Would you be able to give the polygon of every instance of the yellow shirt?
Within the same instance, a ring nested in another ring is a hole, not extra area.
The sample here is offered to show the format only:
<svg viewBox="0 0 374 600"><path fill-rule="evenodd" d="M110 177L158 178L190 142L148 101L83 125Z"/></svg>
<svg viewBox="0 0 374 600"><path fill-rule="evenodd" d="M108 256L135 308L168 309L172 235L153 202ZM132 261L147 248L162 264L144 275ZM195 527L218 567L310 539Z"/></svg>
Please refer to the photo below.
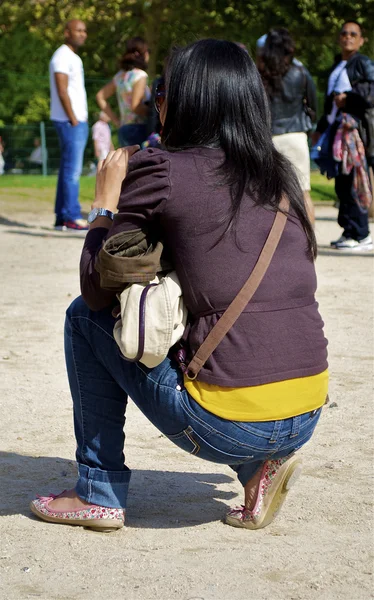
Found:
<svg viewBox="0 0 374 600"><path fill-rule="evenodd" d="M185 388L192 398L208 411L224 419L236 421L270 421L284 419L305 413L320 408L325 402L328 390L328 370L317 375L292 379L255 386L234 388L222 387L194 380L184 379Z"/></svg>

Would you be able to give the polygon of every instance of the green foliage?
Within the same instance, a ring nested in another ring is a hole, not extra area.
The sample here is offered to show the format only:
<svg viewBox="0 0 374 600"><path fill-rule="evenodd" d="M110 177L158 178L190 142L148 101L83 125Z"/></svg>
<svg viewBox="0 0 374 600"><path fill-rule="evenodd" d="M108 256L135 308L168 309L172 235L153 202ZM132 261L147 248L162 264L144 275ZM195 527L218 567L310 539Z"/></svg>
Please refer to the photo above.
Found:
<svg viewBox="0 0 374 600"><path fill-rule="evenodd" d="M49 99L46 95L39 92L32 93L32 95L22 114L16 115L14 117L14 123L21 125L25 125L29 123L37 123L41 121L49 119Z"/></svg>
<svg viewBox="0 0 374 600"><path fill-rule="evenodd" d="M0 7L0 118L5 122L23 123L47 118L49 93L48 63L53 52L63 41L64 23L71 18L81 18L86 22L89 35L81 54L85 69L91 118L95 110L95 93L116 71L127 38L134 35L143 35L148 41L152 50L149 72L151 77L161 72L164 59L171 45L184 44L203 37L218 37L243 42L254 56L256 38L275 26L285 26L292 32L297 44L297 56L302 59L316 79L321 92L325 86L325 73L337 49L336 42L340 25L345 18L355 18L367 28L368 41L363 50L370 55L374 55L374 0L270 0L250 0L98 0L28 0L2 0Z"/></svg>

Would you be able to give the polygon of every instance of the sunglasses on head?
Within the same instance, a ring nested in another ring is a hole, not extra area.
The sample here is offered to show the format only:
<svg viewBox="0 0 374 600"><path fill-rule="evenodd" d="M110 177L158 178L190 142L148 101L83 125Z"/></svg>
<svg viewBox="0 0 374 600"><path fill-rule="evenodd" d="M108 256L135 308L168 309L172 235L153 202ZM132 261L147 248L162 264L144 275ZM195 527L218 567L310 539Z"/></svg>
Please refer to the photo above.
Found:
<svg viewBox="0 0 374 600"><path fill-rule="evenodd" d="M155 94L155 107L157 112L159 113L161 109L162 104L164 103L166 94L165 83L163 79L162 78L156 87Z"/></svg>
<svg viewBox="0 0 374 600"><path fill-rule="evenodd" d="M342 37L346 37L350 36L354 38L358 37L359 33L355 31L346 30L342 30L340 33L340 34Z"/></svg>

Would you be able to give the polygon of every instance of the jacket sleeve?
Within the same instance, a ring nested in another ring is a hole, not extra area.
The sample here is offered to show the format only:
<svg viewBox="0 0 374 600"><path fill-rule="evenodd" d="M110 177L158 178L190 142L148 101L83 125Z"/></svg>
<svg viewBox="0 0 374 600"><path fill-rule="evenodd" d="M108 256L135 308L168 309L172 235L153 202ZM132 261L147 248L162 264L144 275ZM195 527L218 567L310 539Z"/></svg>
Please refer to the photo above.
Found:
<svg viewBox="0 0 374 600"><path fill-rule="evenodd" d="M353 84L351 92L347 92L346 106L344 110L350 114L362 119L366 110L374 107L374 62L367 57L362 57L360 66L361 74L360 80L356 83Z"/></svg>
<svg viewBox="0 0 374 600"><path fill-rule="evenodd" d="M84 300L91 310L96 311L111 305L115 297L115 292L102 290L100 286L100 274L94 269L97 255L107 234L108 229L102 228L95 228L88 232L85 241L80 260L80 280L81 294Z"/></svg>
<svg viewBox="0 0 374 600"><path fill-rule="evenodd" d="M123 183L118 205L118 212L115 216L112 227L108 233L107 239L118 233L134 229L151 229L157 226L157 222L161 214L166 201L170 195L171 189L169 176L170 164L167 152L157 149L149 148L135 154L131 160L128 174Z"/></svg>
<svg viewBox="0 0 374 600"><path fill-rule="evenodd" d="M163 205L170 193L169 172L169 161L166 152L157 149L149 148L136 154L131 158L128 173L123 183L117 211L110 231L100 228L96 228L88 232L81 256L80 269L81 294L87 305L93 310L100 310L111 305L115 297L115 292L102 289L100 285L100 275L95 268L98 254L104 242L114 235L130 230L157 227L157 220L162 211Z"/></svg>
<svg viewBox="0 0 374 600"><path fill-rule="evenodd" d="M317 108L317 96L316 87L311 75L308 70L304 66L305 78L306 76L305 85L305 96L309 109L314 113L311 115L313 122L316 120Z"/></svg>

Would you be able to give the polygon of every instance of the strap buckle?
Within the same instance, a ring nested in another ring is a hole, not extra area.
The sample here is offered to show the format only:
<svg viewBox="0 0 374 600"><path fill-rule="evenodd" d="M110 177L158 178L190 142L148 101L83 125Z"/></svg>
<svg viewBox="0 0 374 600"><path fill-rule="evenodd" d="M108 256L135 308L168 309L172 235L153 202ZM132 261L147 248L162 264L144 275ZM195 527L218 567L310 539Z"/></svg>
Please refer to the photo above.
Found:
<svg viewBox="0 0 374 600"><path fill-rule="evenodd" d="M191 380L191 381L196 379L197 378L197 374L196 374L192 376L190 376L188 371L187 370L185 374L188 379Z"/></svg>

